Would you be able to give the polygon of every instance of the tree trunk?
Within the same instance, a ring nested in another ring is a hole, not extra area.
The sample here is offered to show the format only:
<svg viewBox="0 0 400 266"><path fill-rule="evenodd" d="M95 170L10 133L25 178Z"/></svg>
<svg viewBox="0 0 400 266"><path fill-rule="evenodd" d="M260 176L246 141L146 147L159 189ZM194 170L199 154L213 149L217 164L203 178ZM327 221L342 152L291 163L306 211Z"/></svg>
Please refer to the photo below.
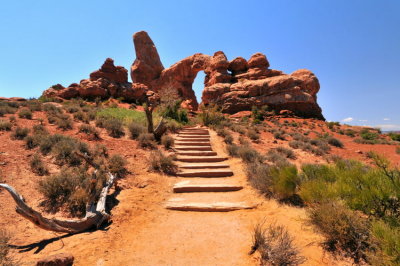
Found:
<svg viewBox="0 0 400 266"><path fill-rule="evenodd" d="M153 133L154 131L153 117L152 112L147 105L144 109L145 109L146 116L148 124L148 133Z"/></svg>
<svg viewBox="0 0 400 266"><path fill-rule="evenodd" d="M88 206L86 214L84 218L77 220L67 220L51 219L43 217L41 213L37 212L26 204L24 199L13 187L6 184L0 184L0 188L3 188L8 191L13 198L17 205L16 208L16 212L33 223L40 228L51 231L69 233L77 233L85 231L95 226L99 227L104 221L109 219L110 215L106 213L105 207L107 195L110 189L116 180L117 177L108 172L109 178L101 192L97 204L93 203Z"/></svg>

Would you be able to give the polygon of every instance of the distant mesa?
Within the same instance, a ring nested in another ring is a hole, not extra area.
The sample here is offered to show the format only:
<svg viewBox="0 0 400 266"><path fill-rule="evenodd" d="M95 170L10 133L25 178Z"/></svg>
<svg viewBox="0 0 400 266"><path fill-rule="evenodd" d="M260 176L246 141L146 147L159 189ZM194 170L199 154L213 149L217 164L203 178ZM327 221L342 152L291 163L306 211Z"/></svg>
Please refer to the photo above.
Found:
<svg viewBox="0 0 400 266"><path fill-rule="evenodd" d="M323 119L322 111L317 102L317 94L320 88L318 79L312 72L306 69L301 69L289 74L285 74L281 71L270 69L270 64L266 56L261 53L255 53L249 60L239 57L229 61L222 51L218 51L211 56L198 53L185 58L168 68L164 68L154 43L145 31L140 31L133 35L136 57L131 67L130 73L133 84L128 82L126 68L119 66L115 66L113 60L108 57L100 69L90 74L90 78L83 80L78 84L74 83L65 88L60 85L52 86L42 94L47 97L56 97L67 99L78 97L87 99L99 97L103 98L114 97L122 97L127 101L135 101L150 91L159 92L166 88L175 88L183 100L182 105L192 110L197 110L199 106L192 85L199 71L205 71L204 89L202 95L202 105L207 106L211 104L215 104L221 107L222 112L231 114L243 111L250 110L254 106L260 107L266 104L277 111L286 110L298 116Z"/></svg>

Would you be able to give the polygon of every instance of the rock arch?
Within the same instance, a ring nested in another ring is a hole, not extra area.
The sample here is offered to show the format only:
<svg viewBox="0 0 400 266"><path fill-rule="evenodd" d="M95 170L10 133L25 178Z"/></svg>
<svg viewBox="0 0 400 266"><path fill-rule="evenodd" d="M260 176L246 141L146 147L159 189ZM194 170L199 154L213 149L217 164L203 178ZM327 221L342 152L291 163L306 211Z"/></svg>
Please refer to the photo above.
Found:
<svg viewBox="0 0 400 266"><path fill-rule="evenodd" d="M265 55L260 53L254 54L248 61L240 56L229 62L223 51L218 51L212 56L199 53L187 57L168 68L164 68L154 43L145 31L134 33L133 38L136 54L136 58L131 67L131 74L132 82L144 84L150 89L156 92L168 87L176 88L184 101L184 105L193 110L197 110L198 104L192 86L198 72L203 70L206 74L202 96L202 104L206 105L213 103L220 105L223 112L232 113L244 110L249 110L253 106L269 105L277 110L289 110L301 116L323 119L321 109L318 105L316 95L320 88L318 79L311 71L304 69L298 70L289 75L277 70L269 69L269 63Z"/></svg>

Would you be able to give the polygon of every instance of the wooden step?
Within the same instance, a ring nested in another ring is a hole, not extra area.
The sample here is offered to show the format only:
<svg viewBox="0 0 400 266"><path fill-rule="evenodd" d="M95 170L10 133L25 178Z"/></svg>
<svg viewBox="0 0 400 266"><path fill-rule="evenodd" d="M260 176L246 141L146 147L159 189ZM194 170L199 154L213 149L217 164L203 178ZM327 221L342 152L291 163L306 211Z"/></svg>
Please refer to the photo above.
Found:
<svg viewBox="0 0 400 266"><path fill-rule="evenodd" d="M199 142L190 140L186 141L175 141L175 145L178 146L186 146L184 145L189 146L189 145L192 146L210 146L210 142L208 141Z"/></svg>
<svg viewBox="0 0 400 266"><path fill-rule="evenodd" d="M173 188L173 192L176 193L198 192L224 192L237 191L243 189L243 187L239 185L232 184L226 183L203 183L188 181L181 181L183 182L176 183Z"/></svg>
<svg viewBox="0 0 400 266"><path fill-rule="evenodd" d="M213 202L209 203L195 202L186 202L179 199L172 199L166 202L165 208L172 210L186 211L209 212L225 212L238 210L245 209L250 209L256 207L242 202Z"/></svg>
<svg viewBox="0 0 400 266"><path fill-rule="evenodd" d="M215 163L190 163L188 164L178 164L178 168L183 169L214 169L229 168L229 165L225 164Z"/></svg>
<svg viewBox="0 0 400 266"><path fill-rule="evenodd" d="M186 162L219 162L227 160L227 157L215 156L177 156L176 159L177 161Z"/></svg>
<svg viewBox="0 0 400 266"><path fill-rule="evenodd" d="M228 177L233 175L233 171L228 168L229 169L187 169L178 171L176 175L180 177L210 177L208 178L215 177Z"/></svg>
<svg viewBox="0 0 400 266"><path fill-rule="evenodd" d="M218 154L214 151L178 151L177 153L178 157L179 155L186 156L215 156Z"/></svg>
<svg viewBox="0 0 400 266"><path fill-rule="evenodd" d="M176 145L175 144L174 149L179 151L181 150L194 151L212 151L212 150L211 146L200 146L184 145Z"/></svg>

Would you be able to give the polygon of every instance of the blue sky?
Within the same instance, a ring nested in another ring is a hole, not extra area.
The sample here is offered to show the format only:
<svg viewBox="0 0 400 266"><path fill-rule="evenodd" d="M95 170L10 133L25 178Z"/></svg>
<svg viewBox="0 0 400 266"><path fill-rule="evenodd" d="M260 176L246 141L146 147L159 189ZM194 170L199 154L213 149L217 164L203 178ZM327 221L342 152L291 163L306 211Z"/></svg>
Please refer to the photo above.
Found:
<svg viewBox="0 0 400 266"><path fill-rule="evenodd" d="M1 35L0 96L39 97L43 90L56 83L67 85L88 77L89 73L99 68L107 56L113 58L116 64L129 68L135 57L131 34L141 30L147 31L157 46L161 59L165 67L197 52L211 54L219 50L224 51L229 60L239 56L248 58L255 52L265 53L273 69L278 69L288 73L301 68L308 68L316 74L321 84L318 101L327 120L340 121L356 125L380 125L386 130L400 130L400 90L399 86L400 54L400 1L396 0L328 0L232 1L88 1L44 1L10 0L1 2L0 15L0 31ZM199 74L194 85L197 96L201 97L203 75Z"/></svg>

